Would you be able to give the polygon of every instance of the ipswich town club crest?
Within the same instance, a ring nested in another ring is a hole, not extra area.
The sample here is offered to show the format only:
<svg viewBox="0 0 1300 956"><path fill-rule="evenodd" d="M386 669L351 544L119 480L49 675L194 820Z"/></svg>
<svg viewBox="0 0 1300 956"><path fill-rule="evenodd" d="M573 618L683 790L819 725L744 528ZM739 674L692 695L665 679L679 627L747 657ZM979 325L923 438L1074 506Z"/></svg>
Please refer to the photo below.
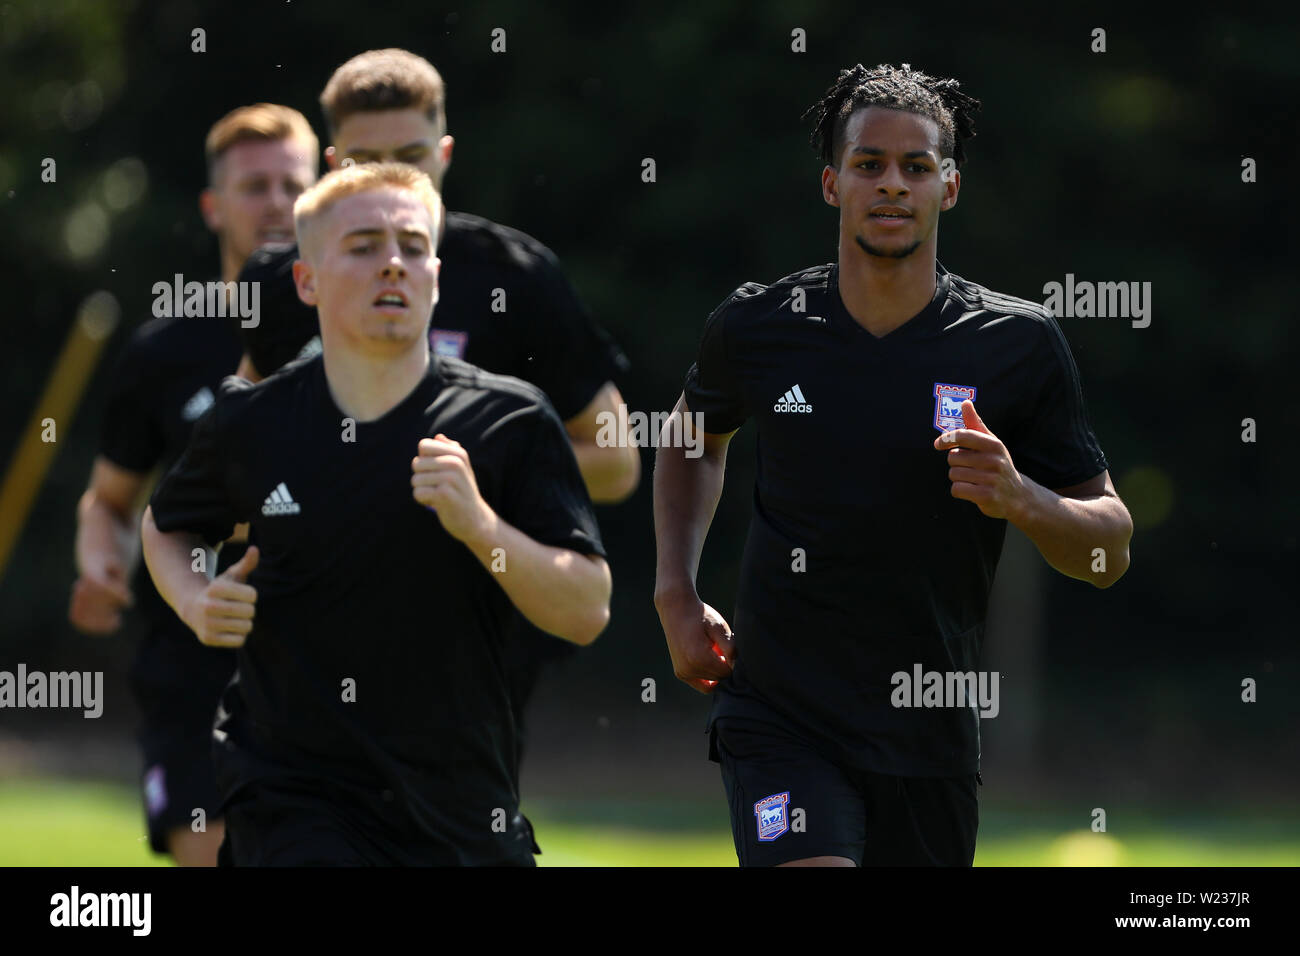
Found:
<svg viewBox="0 0 1300 956"><path fill-rule="evenodd" d="M974 401L976 396L976 387L935 383L934 388L935 402L934 425L939 431L944 432L963 427L964 423L961 410L962 403L966 400Z"/></svg>
<svg viewBox="0 0 1300 956"><path fill-rule="evenodd" d="M463 359L468 341L468 333L464 332L435 329L430 329L430 348L434 355Z"/></svg>
<svg viewBox="0 0 1300 956"><path fill-rule="evenodd" d="M757 839L761 842L771 842L788 831L789 825L787 807L790 797L789 791L762 798L753 805L757 821Z"/></svg>

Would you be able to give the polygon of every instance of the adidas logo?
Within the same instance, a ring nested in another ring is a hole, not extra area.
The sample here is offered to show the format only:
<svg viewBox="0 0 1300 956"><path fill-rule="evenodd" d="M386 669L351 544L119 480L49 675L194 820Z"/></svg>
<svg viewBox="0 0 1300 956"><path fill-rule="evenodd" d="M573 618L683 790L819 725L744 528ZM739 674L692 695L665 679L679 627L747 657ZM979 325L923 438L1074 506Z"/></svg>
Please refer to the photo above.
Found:
<svg viewBox="0 0 1300 956"><path fill-rule="evenodd" d="M265 500L262 510L264 516L299 514L301 510L300 505L293 500L285 484L281 482Z"/></svg>
<svg viewBox="0 0 1300 956"><path fill-rule="evenodd" d="M186 421L196 421L210 407L215 403L214 395L209 387L204 386L185 403L182 409L182 418Z"/></svg>
<svg viewBox="0 0 1300 956"><path fill-rule="evenodd" d="M773 406L774 412L786 412L809 413L813 412L813 406L807 402L798 383L789 390Z"/></svg>

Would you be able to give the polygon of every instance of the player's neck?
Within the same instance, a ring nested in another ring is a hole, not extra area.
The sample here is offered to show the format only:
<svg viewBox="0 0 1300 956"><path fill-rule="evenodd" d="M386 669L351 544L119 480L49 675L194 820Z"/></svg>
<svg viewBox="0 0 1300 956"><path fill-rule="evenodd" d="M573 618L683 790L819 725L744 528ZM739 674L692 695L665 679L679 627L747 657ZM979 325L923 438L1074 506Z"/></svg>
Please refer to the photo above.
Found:
<svg viewBox="0 0 1300 956"><path fill-rule="evenodd" d="M221 271L221 281L227 283L237 280L244 264L244 259L240 257L223 241L220 245Z"/></svg>
<svg viewBox="0 0 1300 956"><path fill-rule="evenodd" d="M427 343L423 340L413 343L412 347L396 356L370 355L335 346L322 331L324 369L331 396L341 412L360 423L377 420L397 406L410 395L428 371L430 359Z"/></svg>
<svg viewBox="0 0 1300 956"><path fill-rule="evenodd" d="M871 255L861 249L851 237L842 237L839 252L838 282L841 299L850 316L874 336L882 337L904 324L925 309L933 297L936 285L936 258L934 244L927 243L905 258L897 259Z"/></svg>

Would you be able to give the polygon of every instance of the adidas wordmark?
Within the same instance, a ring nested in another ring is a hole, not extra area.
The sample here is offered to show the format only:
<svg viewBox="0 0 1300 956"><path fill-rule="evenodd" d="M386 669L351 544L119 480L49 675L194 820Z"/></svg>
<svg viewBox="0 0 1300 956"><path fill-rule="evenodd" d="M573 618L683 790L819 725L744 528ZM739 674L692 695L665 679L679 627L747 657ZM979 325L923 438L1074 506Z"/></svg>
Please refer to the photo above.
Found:
<svg viewBox="0 0 1300 956"><path fill-rule="evenodd" d="M293 500L285 484L281 482L265 500L262 510L264 516L299 514L301 510L300 505Z"/></svg>
<svg viewBox="0 0 1300 956"><path fill-rule="evenodd" d="M814 407L807 401L797 383L783 395L773 406L774 412L786 412L811 413Z"/></svg>

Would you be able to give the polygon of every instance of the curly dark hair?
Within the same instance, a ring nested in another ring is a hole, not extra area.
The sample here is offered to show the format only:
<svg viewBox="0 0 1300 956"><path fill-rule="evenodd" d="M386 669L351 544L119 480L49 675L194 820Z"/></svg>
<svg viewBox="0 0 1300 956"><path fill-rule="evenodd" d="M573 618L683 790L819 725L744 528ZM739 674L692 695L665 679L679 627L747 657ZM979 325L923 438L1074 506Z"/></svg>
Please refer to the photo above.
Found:
<svg viewBox="0 0 1300 956"><path fill-rule="evenodd" d="M877 106L911 112L933 119L939 127L941 158L953 158L958 168L963 166L967 157L964 143L975 136L973 116L981 107L980 101L961 92L959 82L954 79L939 79L913 69L905 62L901 69L885 63L869 70L860 64L841 71L837 79L819 100L802 115L814 119L810 142L826 164L835 166L844 146L844 131L849 118L860 108Z"/></svg>

